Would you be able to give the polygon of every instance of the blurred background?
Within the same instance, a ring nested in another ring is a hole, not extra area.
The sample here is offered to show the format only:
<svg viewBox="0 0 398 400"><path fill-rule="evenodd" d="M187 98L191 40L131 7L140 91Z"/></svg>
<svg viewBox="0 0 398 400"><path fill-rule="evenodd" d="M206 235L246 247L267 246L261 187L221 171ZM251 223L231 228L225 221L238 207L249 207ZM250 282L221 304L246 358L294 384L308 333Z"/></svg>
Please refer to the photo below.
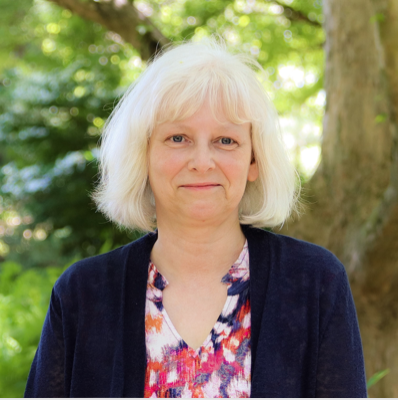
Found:
<svg viewBox="0 0 398 400"><path fill-rule="evenodd" d="M80 0L0 0L0 249L0 397L21 397L39 340L53 285L61 273L76 260L108 251L138 238L140 232L120 230L97 212L89 196L97 180L97 156L101 129L119 98L144 69L156 49L169 42L190 39L198 41L215 32L221 34L232 50L252 54L267 72L261 79L279 113L283 139L302 181L305 216L290 220L280 232L326 246L346 265L357 309L364 349L369 395L373 397L398 397L398 284L398 161L397 151L398 57L398 0L324 0Z"/></svg>

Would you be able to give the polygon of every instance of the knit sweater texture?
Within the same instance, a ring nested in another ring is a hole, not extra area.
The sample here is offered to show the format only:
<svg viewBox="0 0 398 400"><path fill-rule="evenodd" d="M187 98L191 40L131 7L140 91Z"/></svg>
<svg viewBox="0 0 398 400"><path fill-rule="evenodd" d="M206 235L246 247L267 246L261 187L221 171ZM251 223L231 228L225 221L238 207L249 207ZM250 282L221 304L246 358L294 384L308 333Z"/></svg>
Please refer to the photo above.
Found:
<svg viewBox="0 0 398 400"><path fill-rule="evenodd" d="M251 342L252 359L251 374L251 397L367 397L363 352L356 311L345 268L331 252L320 246L286 236L245 225L240 226L248 241L250 260ZM115 250L76 262L64 271L54 285L38 348L31 367L25 391L25 397L143 397L146 366L145 325L145 304L150 253L157 238L156 231Z"/></svg>

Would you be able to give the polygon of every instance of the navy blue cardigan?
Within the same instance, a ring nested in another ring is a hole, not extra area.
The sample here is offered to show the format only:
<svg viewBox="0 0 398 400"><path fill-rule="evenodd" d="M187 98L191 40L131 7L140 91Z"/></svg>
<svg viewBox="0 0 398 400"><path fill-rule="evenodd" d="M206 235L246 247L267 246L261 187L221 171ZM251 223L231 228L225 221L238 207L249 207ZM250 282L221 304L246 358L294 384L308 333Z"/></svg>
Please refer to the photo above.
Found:
<svg viewBox="0 0 398 400"><path fill-rule="evenodd" d="M345 268L331 252L319 246L289 237L242 225L242 230L248 240L250 263L250 288L252 328L252 382L251 397L367 397L363 352L355 307ZM25 397L143 397L146 362L145 335L145 308L147 277L150 254L157 237L156 231L111 252L79 261L65 270L54 286L38 349L35 355L26 386Z"/></svg>

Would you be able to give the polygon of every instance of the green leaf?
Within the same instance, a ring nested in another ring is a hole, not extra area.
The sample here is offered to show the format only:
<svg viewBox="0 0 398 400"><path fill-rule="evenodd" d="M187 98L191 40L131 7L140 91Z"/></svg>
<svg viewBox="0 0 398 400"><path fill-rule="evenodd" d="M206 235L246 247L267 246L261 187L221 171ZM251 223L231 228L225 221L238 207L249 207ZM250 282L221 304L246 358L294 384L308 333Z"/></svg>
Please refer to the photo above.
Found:
<svg viewBox="0 0 398 400"><path fill-rule="evenodd" d="M375 122L376 124L385 122L387 119L387 114L380 114L375 117Z"/></svg>
<svg viewBox="0 0 398 400"><path fill-rule="evenodd" d="M374 14L370 19L371 24L372 23L379 22L383 22L385 19L385 17L384 13L378 13Z"/></svg>
<svg viewBox="0 0 398 400"><path fill-rule="evenodd" d="M367 389L372 386L376 383L386 375L390 372L390 369L386 369L376 373L368 380L367 385Z"/></svg>

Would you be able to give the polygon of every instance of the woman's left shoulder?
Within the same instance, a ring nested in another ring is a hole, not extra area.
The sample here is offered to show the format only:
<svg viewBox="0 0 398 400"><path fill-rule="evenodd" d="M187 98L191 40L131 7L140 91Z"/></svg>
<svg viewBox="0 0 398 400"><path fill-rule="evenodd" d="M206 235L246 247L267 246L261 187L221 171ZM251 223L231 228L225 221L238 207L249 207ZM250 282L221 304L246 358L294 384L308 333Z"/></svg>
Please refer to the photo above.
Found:
<svg viewBox="0 0 398 400"><path fill-rule="evenodd" d="M284 254L287 259L295 263L300 262L308 264L314 264L319 267L321 264L324 269L335 271L337 268L338 272L345 269L343 265L337 257L329 250L319 245L307 241L280 234L272 233L274 243L278 243L278 251Z"/></svg>
<svg viewBox="0 0 398 400"><path fill-rule="evenodd" d="M333 276L345 274L345 267L337 257L329 250L319 245L306 241L288 236L256 228L250 228L252 243L261 248L263 252L268 252L270 255L270 261L273 266L290 274L299 272L307 274Z"/></svg>

